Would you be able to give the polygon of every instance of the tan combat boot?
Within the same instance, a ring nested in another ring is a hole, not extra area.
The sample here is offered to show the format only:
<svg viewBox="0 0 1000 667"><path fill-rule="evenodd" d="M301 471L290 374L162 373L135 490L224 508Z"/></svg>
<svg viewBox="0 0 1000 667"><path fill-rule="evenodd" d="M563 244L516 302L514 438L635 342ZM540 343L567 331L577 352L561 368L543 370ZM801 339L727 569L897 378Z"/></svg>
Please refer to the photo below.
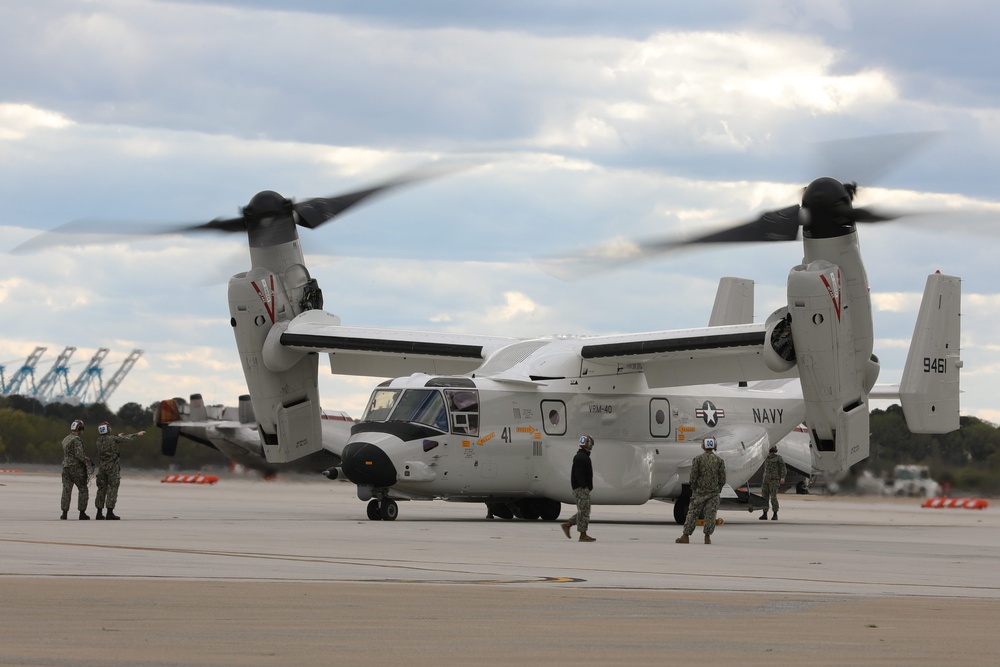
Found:
<svg viewBox="0 0 1000 667"><path fill-rule="evenodd" d="M706 534L704 537L704 543L707 544L712 544L711 537L710 535Z"/></svg>
<svg viewBox="0 0 1000 667"><path fill-rule="evenodd" d="M561 523L562 530L568 539L572 539L571 538L570 530L573 524L568 522Z"/></svg>
<svg viewBox="0 0 1000 667"><path fill-rule="evenodd" d="M675 540L675 543L684 544L690 543L689 542L689 536L685 534Z"/></svg>
<svg viewBox="0 0 1000 667"><path fill-rule="evenodd" d="M597 539L590 536L586 533L586 532L582 532L579 537L579 541L584 542L593 542Z"/></svg>

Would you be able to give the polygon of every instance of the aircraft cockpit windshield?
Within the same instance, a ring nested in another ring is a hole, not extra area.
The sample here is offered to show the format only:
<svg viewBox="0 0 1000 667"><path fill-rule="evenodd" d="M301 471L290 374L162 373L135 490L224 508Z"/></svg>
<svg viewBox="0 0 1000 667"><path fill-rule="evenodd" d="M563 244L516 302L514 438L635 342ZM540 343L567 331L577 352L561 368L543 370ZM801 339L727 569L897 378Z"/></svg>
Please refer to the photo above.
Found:
<svg viewBox="0 0 1000 667"><path fill-rule="evenodd" d="M397 389L378 389L373 393L362 421L386 421L396 404L396 403L402 391Z"/></svg>
<svg viewBox="0 0 1000 667"><path fill-rule="evenodd" d="M400 421L423 424L444 431L449 431L449 412L451 417L450 423L452 432L467 435L478 435L479 419L479 404L478 391L462 389L448 389L443 392L438 389L385 389L379 388L373 393L363 420L367 422Z"/></svg>
<svg viewBox="0 0 1000 667"><path fill-rule="evenodd" d="M390 415L390 420L424 424L444 431L448 431L448 420L444 401L440 391L433 389L411 389L404 392L397 405Z"/></svg>

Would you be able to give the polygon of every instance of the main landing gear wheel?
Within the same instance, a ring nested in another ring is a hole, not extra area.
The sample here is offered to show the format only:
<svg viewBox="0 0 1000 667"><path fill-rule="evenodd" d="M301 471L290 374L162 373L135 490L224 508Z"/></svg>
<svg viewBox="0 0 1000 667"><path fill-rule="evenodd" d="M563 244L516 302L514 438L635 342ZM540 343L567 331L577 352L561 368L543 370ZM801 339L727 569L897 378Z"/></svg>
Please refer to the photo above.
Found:
<svg viewBox="0 0 1000 667"><path fill-rule="evenodd" d="M529 520L535 520L539 519L541 512L541 502L537 499L526 499L518 501L517 505L522 519Z"/></svg>
<svg viewBox="0 0 1000 667"><path fill-rule="evenodd" d="M683 525L685 522L690 502L690 496L680 496L674 503L673 513L675 521L678 525Z"/></svg>
<svg viewBox="0 0 1000 667"><path fill-rule="evenodd" d="M514 518L514 514L510 505L505 502L498 502L494 503L491 503L491 508L495 517L506 520L510 520Z"/></svg>
<svg viewBox="0 0 1000 667"><path fill-rule="evenodd" d="M527 498L506 502L496 502L488 504L494 517L509 519L515 517L531 521L541 519L547 521L555 521L561 512L562 506L560 502L553 499L537 498Z"/></svg>
<svg viewBox="0 0 1000 667"><path fill-rule="evenodd" d="M367 515L370 520L379 520L382 518L380 513L380 509L378 500L373 499L368 503L367 508Z"/></svg>
<svg viewBox="0 0 1000 667"><path fill-rule="evenodd" d="M548 499L544 499L541 514L541 519L547 521L554 521L558 519L560 512L561 514L562 504L558 501Z"/></svg>
<svg viewBox="0 0 1000 667"><path fill-rule="evenodd" d="M381 519L387 521L392 521L396 519L398 515L398 504L393 500L386 500L381 505L379 509Z"/></svg>

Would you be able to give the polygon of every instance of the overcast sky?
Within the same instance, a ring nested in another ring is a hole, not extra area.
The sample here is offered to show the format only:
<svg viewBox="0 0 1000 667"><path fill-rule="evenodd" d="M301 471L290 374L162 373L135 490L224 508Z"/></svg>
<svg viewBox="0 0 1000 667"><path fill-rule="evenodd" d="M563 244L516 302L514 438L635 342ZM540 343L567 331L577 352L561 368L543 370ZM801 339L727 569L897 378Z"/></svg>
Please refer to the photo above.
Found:
<svg viewBox="0 0 1000 667"><path fill-rule="evenodd" d="M881 383L898 381L926 276L937 269L963 278L962 412L1000 423L1000 333L998 152L1000 148L999 4L992 2L787 1L666 3L661 0L385 1L264 0L239 2L121 0L0 2L0 253L0 359L8 379L37 345L49 348L35 373L40 378L65 346L76 346L75 373L99 347L111 348L104 372L106 381L133 348L145 354L110 400L110 407L202 392L208 402L234 403L245 387L228 320L226 280L248 265L245 239L161 237L13 255L6 252L42 231L77 219L152 222L198 222L233 216L261 189L298 199L342 193L436 159L467 159L474 168L382 198L320 229L302 232L311 270L323 289L327 308L347 324L527 336L561 333L596 334L706 325L719 276L736 275L756 280L758 321L783 304L787 271L802 258L797 243L696 252L566 283L540 272L532 258L583 246L721 226L795 203L809 180L824 175L860 181L860 204L945 212L861 230L875 307L876 351L882 361ZM320 376L324 407L359 415L375 380ZM830 142L895 133L934 133L934 140L891 166L881 164L891 142L875 138L829 160Z"/></svg>

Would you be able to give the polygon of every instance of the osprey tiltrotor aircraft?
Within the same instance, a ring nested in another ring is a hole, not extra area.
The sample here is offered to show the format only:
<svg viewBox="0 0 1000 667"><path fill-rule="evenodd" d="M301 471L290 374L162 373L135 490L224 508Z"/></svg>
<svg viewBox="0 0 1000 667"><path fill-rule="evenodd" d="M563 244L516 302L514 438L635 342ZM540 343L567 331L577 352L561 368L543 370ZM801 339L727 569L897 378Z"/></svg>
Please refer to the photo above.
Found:
<svg viewBox="0 0 1000 667"><path fill-rule="evenodd" d="M266 478L271 479L287 467L269 462L264 455L249 395L239 396L238 406L207 405L200 394L191 394L189 400L177 397L160 401L155 410L154 421L161 431L161 450L164 456L175 456L181 438L215 449L228 458L232 464L256 471ZM298 460L295 464L297 470L321 470L339 462L341 452L349 437L354 420L344 412L324 410L321 419L323 450Z"/></svg>
<svg viewBox="0 0 1000 667"><path fill-rule="evenodd" d="M258 192L237 218L196 225L185 229L247 233L252 268L230 278L230 316L264 455L269 462L290 462L323 447L318 381L319 353L327 353L333 374L397 378L378 385L329 475L353 481L371 519L395 520L399 501L440 499L485 503L530 518L557 519L563 503L573 503L569 466L582 432L595 437L593 504L642 504L651 499L674 502L674 520L683 521L690 495L686 479L703 437L715 437L732 489L741 488L760 467L769 447L804 422L808 427L814 470L841 470L869 456L869 397L898 396L912 432L947 432L958 428L960 279L939 274L929 276L900 385L878 389L871 302L855 224L892 219L852 205L856 188L831 178L816 179L804 191L802 202L730 229L680 241L660 241L636 247L636 258L697 244L797 240L802 229L803 258L788 274L786 304L761 323L599 336L560 336L526 340L496 336L349 327L323 309L322 291L306 267L296 226L315 228L363 200L415 179L407 177L353 193L295 203L271 191Z"/></svg>
<svg viewBox="0 0 1000 667"><path fill-rule="evenodd" d="M569 479L570 463L581 432L596 438L594 504L642 504L651 499L675 502L674 519L683 519L690 492L685 482L702 437L715 437L733 489L742 486L760 466L768 448L803 422L808 426L815 469L839 471L869 456L869 399L878 375L870 297L855 224L891 219L852 205L856 187L823 177L805 188L802 202L731 229L679 242L658 242L641 248L645 254L689 244L797 240L801 226L804 259L788 273L787 304L761 323L605 336L563 336L526 340L494 336L349 327L323 309L320 288L305 266L296 225L315 227L338 213L311 203L295 204L270 191L256 194L238 222L248 233L252 269L229 280L231 322L267 460L279 462L296 459L322 447L317 377L320 352L328 354L332 373L395 378L375 388L366 410L340 454L340 472L355 484L371 519L395 520L400 500L448 499L514 507L523 518L556 519L563 503L573 502ZM911 431L946 432L958 428L960 279L937 274L929 277L901 385L886 392L898 394Z"/></svg>
<svg viewBox="0 0 1000 667"><path fill-rule="evenodd" d="M238 406L207 405L200 394L192 394L189 401L179 397L160 401L155 413L155 422L161 430L162 451L165 456L174 456L181 438L215 449L229 458L233 464L257 471L266 478L274 477L291 465L300 471L325 469L325 474L348 481L337 467L344 447L350 437L354 420L344 412L324 410L321 419L323 450L286 464L271 463L267 460L258 433L258 427L249 395L240 396ZM753 322L753 281L728 277L721 280L709 323L713 326ZM802 493L817 471L813 469L808 435L804 427L798 427L776 444L788 468L786 487L795 487ZM750 493L748 488L733 490L724 497L723 507L729 509L757 509L764 501ZM506 518L522 516L518 501L490 502L490 514ZM748 486L759 485L762 468L748 482Z"/></svg>

